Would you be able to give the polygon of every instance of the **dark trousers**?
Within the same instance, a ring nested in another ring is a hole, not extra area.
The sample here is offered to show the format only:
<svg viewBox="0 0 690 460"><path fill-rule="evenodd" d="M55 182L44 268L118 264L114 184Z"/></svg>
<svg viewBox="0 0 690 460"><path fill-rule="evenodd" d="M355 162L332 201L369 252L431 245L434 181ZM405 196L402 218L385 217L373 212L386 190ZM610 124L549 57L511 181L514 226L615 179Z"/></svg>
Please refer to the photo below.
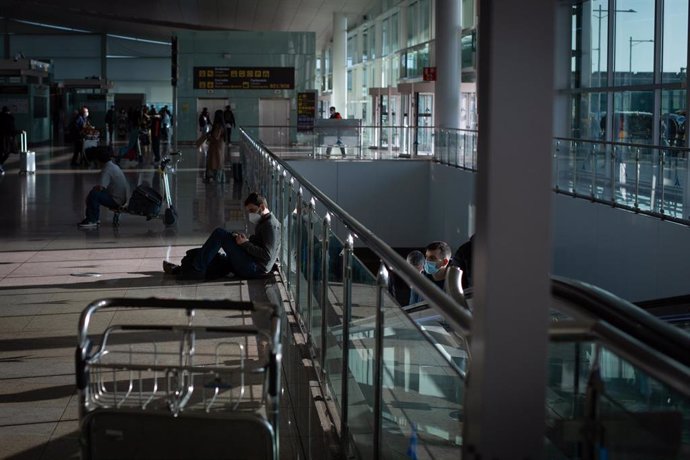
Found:
<svg viewBox="0 0 690 460"><path fill-rule="evenodd" d="M153 137L152 135L151 140L151 146L154 156L154 160L155 162L159 162L161 158L160 151L160 137Z"/></svg>
<svg viewBox="0 0 690 460"><path fill-rule="evenodd" d="M81 151L82 153L83 145L83 140L81 137L77 137L74 141L73 156L71 162L72 164L76 164L79 162Z"/></svg>
<svg viewBox="0 0 690 460"><path fill-rule="evenodd" d="M221 228L217 228L209 237L197 254L193 263L193 268L201 273L205 273L209 265L216 255L221 247L228 257L231 267L230 271L242 278L254 278L263 274L263 270L249 254L240 246L236 243L234 238L231 233Z"/></svg>
<svg viewBox="0 0 690 460"><path fill-rule="evenodd" d="M115 202L111 195L105 190L98 191L94 189L92 189L87 196L86 201L86 217L89 222L97 222L99 219L101 205L110 208L118 208L119 204Z"/></svg>

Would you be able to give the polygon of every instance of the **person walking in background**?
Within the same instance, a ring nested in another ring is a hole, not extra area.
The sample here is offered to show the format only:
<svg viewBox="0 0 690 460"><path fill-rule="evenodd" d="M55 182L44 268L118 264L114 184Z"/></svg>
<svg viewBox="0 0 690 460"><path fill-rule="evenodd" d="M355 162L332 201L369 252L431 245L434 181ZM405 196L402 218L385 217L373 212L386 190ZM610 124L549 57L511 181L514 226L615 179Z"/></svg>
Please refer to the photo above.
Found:
<svg viewBox="0 0 690 460"><path fill-rule="evenodd" d="M114 141L113 136L114 131L115 115L115 108L112 104L110 108L106 113L105 118L105 122L108 135L108 145L112 145Z"/></svg>
<svg viewBox="0 0 690 460"><path fill-rule="evenodd" d="M151 146L154 157L153 162L154 165L159 163L161 159L160 149L160 145L162 130L162 120L160 115L155 112L155 109L152 108L149 112L150 120L150 124Z"/></svg>
<svg viewBox="0 0 690 460"><path fill-rule="evenodd" d="M342 119L341 113L337 112L336 107L332 106L329 108L330 114L329 119ZM342 147L342 141L339 135L337 138L336 145L340 146L340 150L343 157L347 156L346 155L344 147ZM326 153L327 156L331 154L332 147L328 147Z"/></svg>
<svg viewBox="0 0 690 460"><path fill-rule="evenodd" d="M0 175L4 173L3 165L10 153L14 150L15 144L15 137L17 133L14 117L7 106L3 106L0 115Z"/></svg>
<svg viewBox="0 0 690 460"><path fill-rule="evenodd" d="M117 117L117 134L119 138L127 138L128 134L128 116L126 110L123 108L121 108Z"/></svg>
<svg viewBox="0 0 690 460"><path fill-rule="evenodd" d="M225 125L226 133L226 142L229 147L231 140L231 136L232 128L235 128L236 124L234 115L229 105L227 105L223 113L223 117Z"/></svg>
<svg viewBox="0 0 690 460"><path fill-rule="evenodd" d="M198 119L198 124L201 135L207 134L210 130L211 124L210 116L207 108L204 107Z"/></svg>
<svg viewBox="0 0 690 460"><path fill-rule="evenodd" d="M160 114L161 118L162 136L165 140L167 144L171 144L172 132L172 121L170 112L166 104L161 110Z"/></svg>
<svg viewBox="0 0 690 460"><path fill-rule="evenodd" d="M225 143L226 135L223 115L223 111L217 110L214 114L214 119L210 132L202 133L196 143L199 148L207 141L208 145L206 160L206 169L204 182L209 183L215 181L220 183L224 182L224 161L226 144Z"/></svg>
<svg viewBox="0 0 690 460"><path fill-rule="evenodd" d="M73 124L73 141L74 145L73 152L73 156L70 165L73 166L78 166L84 143L83 129L89 125L88 116L89 118L89 109L86 106L82 107Z"/></svg>

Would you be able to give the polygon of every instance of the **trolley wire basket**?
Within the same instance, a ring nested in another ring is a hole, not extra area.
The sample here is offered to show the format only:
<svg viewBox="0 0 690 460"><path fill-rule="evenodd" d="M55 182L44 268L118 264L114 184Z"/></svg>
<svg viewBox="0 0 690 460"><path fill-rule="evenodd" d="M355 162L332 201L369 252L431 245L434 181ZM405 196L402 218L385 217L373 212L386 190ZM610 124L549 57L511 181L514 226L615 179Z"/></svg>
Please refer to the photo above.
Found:
<svg viewBox="0 0 690 460"><path fill-rule="evenodd" d="M92 302L81 314L76 362L77 385L79 390L82 458L278 458L278 425L280 386L280 316L275 306L248 302L150 299L108 299ZM112 308L124 321L100 328L96 334L91 332L94 313ZM253 324L222 325L228 311L248 313ZM203 310L210 325L196 324L195 314ZM136 308L149 321L133 323L134 312ZM151 309L163 310L164 315L155 316ZM169 310L182 312L176 318Z"/></svg>

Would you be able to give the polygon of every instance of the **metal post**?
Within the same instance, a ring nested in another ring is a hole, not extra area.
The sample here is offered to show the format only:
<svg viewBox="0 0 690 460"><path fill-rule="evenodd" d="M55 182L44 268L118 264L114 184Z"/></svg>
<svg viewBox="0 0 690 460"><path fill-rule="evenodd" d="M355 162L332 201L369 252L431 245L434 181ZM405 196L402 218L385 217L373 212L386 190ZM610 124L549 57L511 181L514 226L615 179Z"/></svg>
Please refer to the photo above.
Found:
<svg viewBox="0 0 690 460"><path fill-rule="evenodd" d="M375 326L374 375L374 433L373 446L374 458L379 458L381 453L382 421L382 396L383 374L383 344L384 322L384 292L386 292L388 287L389 277L388 271L382 260L377 277L377 297Z"/></svg>
<svg viewBox="0 0 690 460"><path fill-rule="evenodd" d="M287 173L284 169L279 177L279 191L280 197L279 214L278 214L281 225L281 248L280 252L281 256L280 259L282 264L286 266L288 262L281 257L286 253L286 232L284 228L282 228L284 222L289 222L290 215L287 207L286 194L286 183Z"/></svg>
<svg viewBox="0 0 690 460"><path fill-rule="evenodd" d="M573 154L573 164L572 168L573 174L572 178L573 178L572 191L575 195L577 192L577 173L578 167L577 169L578 150L577 152L578 147L576 146L578 146L577 142L573 142L573 146L572 150Z"/></svg>
<svg viewBox="0 0 690 460"><path fill-rule="evenodd" d="M290 275L292 272L292 241L293 243L292 237L293 227L297 219L293 219L293 212L294 204L292 201L292 192L294 189L294 178L290 178L287 199L287 215L286 213L288 227L287 232L287 274L288 288L289 290L292 286Z"/></svg>
<svg viewBox="0 0 690 460"><path fill-rule="evenodd" d="M557 192L560 190L559 183L559 163L560 141L556 141L556 147L553 156L555 176L554 183L555 181L555 189Z"/></svg>
<svg viewBox="0 0 690 460"><path fill-rule="evenodd" d="M296 292L296 303L298 312L302 314L302 309L300 303L300 295L302 268L302 255L303 251L302 247L302 236L303 204L303 192L301 187L298 188L296 208L297 211L295 221L296 229Z"/></svg>
<svg viewBox="0 0 690 460"><path fill-rule="evenodd" d="M349 397L348 393L349 371L349 348L350 328L352 301L352 272L353 250L354 241L352 235L348 234L342 254L343 262L343 304L342 327L342 363L341 386L341 451L347 456L349 445L348 406Z"/></svg>
<svg viewBox="0 0 690 460"><path fill-rule="evenodd" d="M308 342L313 349L312 336L313 336L312 329L313 325L312 324L313 317L312 313L313 303L313 284L314 278L313 274L314 270L314 225L315 201L312 196L307 206L307 258L306 262L307 272L307 328Z"/></svg>
<svg viewBox="0 0 690 460"><path fill-rule="evenodd" d="M615 191L616 185L615 186L616 168L616 145L611 146L610 163L610 176L611 198L612 204L616 204L616 195Z"/></svg>
<svg viewBox="0 0 690 460"><path fill-rule="evenodd" d="M660 167L659 165L660 175L661 192L660 201L660 213L663 215L665 211L664 210L665 191L664 180L665 169L666 155L666 150L661 150L659 157ZM686 188L690 186L690 184L686 184ZM652 203L652 211L653 209L654 203Z"/></svg>
<svg viewBox="0 0 690 460"><path fill-rule="evenodd" d="M329 275L328 271L329 261L329 246L331 222L330 214L327 211L322 224L321 268L322 277L321 296L320 302L321 308L321 370L323 375L327 374L325 370L327 354L327 317L328 285ZM328 388L328 384L323 387Z"/></svg>
<svg viewBox="0 0 690 460"><path fill-rule="evenodd" d="M636 164L636 174L635 189L634 206L634 210L639 211L639 193L640 171L640 150L639 146L636 150L635 160ZM650 203L652 207L652 209L654 204ZM653 190L651 195L653 198Z"/></svg>
<svg viewBox="0 0 690 460"><path fill-rule="evenodd" d="M593 144L592 152L591 159L592 157L591 172L591 177L592 175L591 182L592 182L591 187L591 191L590 195L593 200L596 195L596 161L597 145Z"/></svg>

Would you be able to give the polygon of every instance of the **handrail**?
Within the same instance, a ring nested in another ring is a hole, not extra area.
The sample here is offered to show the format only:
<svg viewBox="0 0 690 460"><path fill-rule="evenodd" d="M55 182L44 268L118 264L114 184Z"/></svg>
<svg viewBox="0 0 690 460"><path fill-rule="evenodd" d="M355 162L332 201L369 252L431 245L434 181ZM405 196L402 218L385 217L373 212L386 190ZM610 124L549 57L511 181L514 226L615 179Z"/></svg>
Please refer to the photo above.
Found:
<svg viewBox="0 0 690 460"><path fill-rule="evenodd" d="M586 283L553 275L551 288L553 296L562 298L577 305L577 309L588 315L605 321L625 333L661 352L686 366L690 367L690 335L681 330L662 321L638 307L600 288Z"/></svg>
<svg viewBox="0 0 690 460"><path fill-rule="evenodd" d="M662 146L654 144L644 144L621 142L590 139L579 138L559 137L552 138L557 141L578 142L593 144L601 144L606 145L639 148L649 148L653 149L666 150L689 151L688 147L670 146Z"/></svg>
<svg viewBox="0 0 690 460"><path fill-rule="evenodd" d="M321 202L331 214L335 216L367 246L372 250L399 276L407 283L416 287L423 297L459 331L469 334L472 320L468 312L458 305L428 279L422 275L380 238L351 216L285 161L272 153L267 147L252 140L242 127L239 132L252 144L260 146L261 150L299 182L304 189L308 190L310 194Z"/></svg>
<svg viewBox="0 0 690 460"><path fill-rule="evenodd" d="M690 397L690 335L679 329L664 322L636 306L602 289L590 284L552 275L551 291L553 299L561 299L569 303L574 311L588 317L594 321L587 329L603 344L640 369L686 398ZM552 328L550 335L551 339L568 340L569 334L562 334Z"/></svg>

